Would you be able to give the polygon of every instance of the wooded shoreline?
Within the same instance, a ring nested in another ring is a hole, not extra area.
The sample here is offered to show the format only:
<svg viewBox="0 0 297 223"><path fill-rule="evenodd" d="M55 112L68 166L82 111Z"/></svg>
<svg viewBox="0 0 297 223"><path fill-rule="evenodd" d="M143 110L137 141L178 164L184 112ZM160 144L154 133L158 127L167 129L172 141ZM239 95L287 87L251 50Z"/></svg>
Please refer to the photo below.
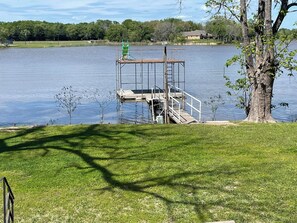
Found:
<svg viewBox="0 0 297 223"><path fill-rule="evenodd" d="M123 43L119 42L114 42L98 40L91 41L89 40L82 40L80 41L15 41L11 44L7 46L2 45L0 48L10 47L19 48L40 48L61 47L71 47L92 46L119 46ZM213 45L211 46L219 45L223 45L227 44L220 41L211 40L205 41L206 40L202 41L199 41L183 43L158 42L134 42L130 43L130 45L141 46L162 45L166 44L169 45L182 45L180 46L187 45ZM230 44L229 42L228 45Z"/></svg>

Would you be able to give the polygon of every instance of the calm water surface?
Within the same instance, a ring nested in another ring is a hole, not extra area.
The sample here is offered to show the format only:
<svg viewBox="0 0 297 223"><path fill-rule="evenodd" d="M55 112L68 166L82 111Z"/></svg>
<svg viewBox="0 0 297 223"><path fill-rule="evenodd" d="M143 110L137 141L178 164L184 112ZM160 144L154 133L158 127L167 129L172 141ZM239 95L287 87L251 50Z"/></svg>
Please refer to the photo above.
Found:
<svg viewBox="0 0 297 223"><path fill-rule="evenodd" d="M103 99L108 91L114 91L116 86L115 79L115 61L119 54L120 47L100 46L94 47L53 48L35 49L0 49L0 126L16 125L49 124L63 124L69 122L66 114L58 110L54 97L64 86L71 86L81 92L92 89L102 89ZM224 73L234 77L238 68L236 66L226 69L224 65L227 59L238 52L234 46L174 46L168 47L169 57L186 60L186 90L202 101L206 101L212 96L219 94L223 96L225 104L218 107L216 120L239 120L245 117L243 111L235 107L234 100L226 95L225 81L223 77ZM279 108L273 111L274 117L281 121L291 121L297 119L297 105L296 92L297 82L296 78L283 75L276 80L274 95L274 103L289 102L289 108ZM149 121L148 105L142 103L124 104L121 108L122 112L118 112L118 104L114 98L105 111L105 122L116 123L127 121L132 122L136 119L141 122ZM97 104L89 101L83 101L73 115L73 123L98 123L100 118ZM162 58L163 46L131 46L131 55L136 58ZM211 120L212 115L210 108L203 104L203 111L202 120ZM297 49L296 41L291 47Z"/></svg>

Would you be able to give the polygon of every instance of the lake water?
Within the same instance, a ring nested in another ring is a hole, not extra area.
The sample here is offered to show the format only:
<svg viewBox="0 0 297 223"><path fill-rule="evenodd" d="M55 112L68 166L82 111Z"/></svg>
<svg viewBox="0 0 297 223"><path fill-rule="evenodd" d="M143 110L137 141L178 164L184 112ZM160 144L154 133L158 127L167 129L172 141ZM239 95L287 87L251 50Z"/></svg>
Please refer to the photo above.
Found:
<svg viewBox="0 0 297 223"><path fill-rule="evenodd" d="M121 47L111 46L96 46L92 47L54 48L26 49L0 49L0 126L21 125L61 124L68 123L68 116L64 113L59 111L54 96L65 86L71 86L80 92L97 89L102 90L103 97L110 91L114 91L116 86L116 74L115 62L120 52ZM225 81L223 77L224 73L234 77L239 67L233 67L226 69L224 65L227 60L239 51L233 46L168 46L168 55L177 59L182 59L186 61L186 90L202 101L207 101L211 97L220 94L224 99L225 104L218 107L216 120L239 120L245 118L244 112L235 107L234 99L226 95ZM276 80L274 94L274 104L282 102L288 102L290 107L274 109L273 116L280 121L294 121L297 117L297 103L296 92L297 82L296 78L283 75ZM139 122L146 122L150 119L147 105L143 103L123 104L119 113L119 104L114 98L104 113L104 123L134 122L135 118ZM98 123L100 119L98 104L85 100L76 110L73 115L73 123ZM162 58L163 46L131 46L131 55L137 59L152 58ZM202 121L210 120L212 116L211 109L202 103ZM297 48L296 42L291 45L293 49Z"/></svg>

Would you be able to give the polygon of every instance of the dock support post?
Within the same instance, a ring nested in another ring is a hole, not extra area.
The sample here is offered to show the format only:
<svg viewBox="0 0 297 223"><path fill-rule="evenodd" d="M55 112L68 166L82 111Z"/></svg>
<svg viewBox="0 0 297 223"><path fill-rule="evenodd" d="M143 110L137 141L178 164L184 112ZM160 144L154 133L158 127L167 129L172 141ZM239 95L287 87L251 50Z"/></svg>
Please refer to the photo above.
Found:
<svg viewBox="0 0 297 223"><path fill-rule="evenodd" d="M167 47L165 44L164 51L164 95L165 93L164 98L164 114L165 124L169 124L169 116L168 112L169 108L168 104L169 100L168 87L168 72L167 55Z"/></svg>

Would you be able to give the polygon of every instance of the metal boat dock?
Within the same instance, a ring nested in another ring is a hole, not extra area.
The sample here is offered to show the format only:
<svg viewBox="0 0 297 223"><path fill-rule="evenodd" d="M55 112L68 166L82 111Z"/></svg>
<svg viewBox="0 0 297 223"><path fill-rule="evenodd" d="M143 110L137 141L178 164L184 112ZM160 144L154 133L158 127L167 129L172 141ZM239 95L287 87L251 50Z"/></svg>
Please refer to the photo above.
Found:
<svg viewBox="0 0 297 223"><path fill-rule="evenodd" d="M120 103L145 101L149 104L152 116L153 122L162 123L170 123L184 124L197 123L201 122L201 101L184 91L185 87L185 60L169 59L167 57L167 50L165 46L163 59L129 59L129 51L125 51L120 59L116 60L116 93Z"/></svg>

